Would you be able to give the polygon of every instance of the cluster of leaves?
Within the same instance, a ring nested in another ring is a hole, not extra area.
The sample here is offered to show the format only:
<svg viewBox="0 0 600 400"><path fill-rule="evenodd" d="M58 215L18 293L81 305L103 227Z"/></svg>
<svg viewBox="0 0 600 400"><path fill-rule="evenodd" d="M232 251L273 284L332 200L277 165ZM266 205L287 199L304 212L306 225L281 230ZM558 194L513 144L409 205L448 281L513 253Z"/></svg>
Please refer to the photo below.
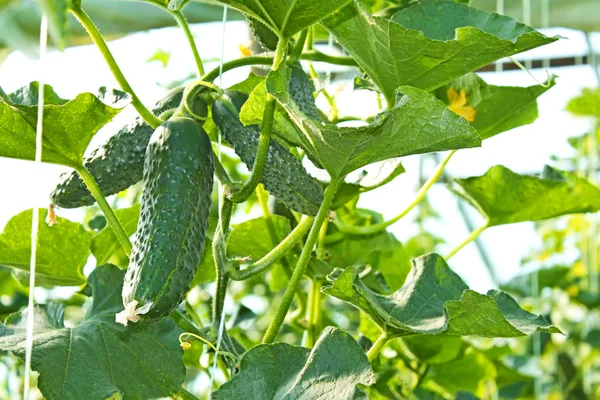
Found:
<svg viewBox="0 0 600 400"><path fill-rule="evenodd" d="M503 289L481 294L471 290L446 262L458 249L444 257L433 252L437 240L425 232L403 244L386 229L400 217L386 222L378 212L357 207L360 195L386 184L405 171L398 163L389 175L375 178L376 183L346 182L347 175L373 163L416 154L453 151L421 190L410 208L417 206L456 150L480 146L486 139L534 121L538 115L536 99L555 84L554 76L545 84L525 88L490 86L473 72L499 59L556 41L511 18L473 8L461 1L435 0L389 2L221 0L263 28L254 30L263 43L277 43L273 69L264 77L253 75L234 87L250 95L239 114L242 123L273 127L274 139L329 174L324 200L309 233L282 255L270 270L230 286L213 288L220 257L208 243L188 298L168 319L156 322L118 326L113 317L122 310L121 290L128 261L118 232L99 224L97 216L82 224L58 217L40 225L35 281L43 287L76 286L78 291L69 301L45 303L32 310L22 310L29 273L31 209L12 218L0 236L1 312L7 317L0 326L0 349L25 359L26 314L36 313L31 367L39 372L38 387L46 399L105 399L116 394L135 399L175 396L192 399L197 377L208 373L221 384L212 394L213 399L303 399L487 398L498 391L504 399L532 393L536 375L535 360L491 339L545 334L544 340L561 331L542 316L525 310ZM600 188L580 175L547 166L540 176L521 175L496 165L482 176L452 180L450 188L481 212L487 221L463 245L488 227L600 210ZM291 70L285 59L305 59L358 66L357 88L373 90L386 100L387 109L357 127L340 126L317 111L308 116L289 91ZM127 84L125 92L102 90L98 96L86 92L67 102L47 87L44 93L43 162L62 164L85 174L83 155L92 137L131 100L139 111L141 103ZM302 223L299 216L274 201L270 210L261 187L257 192L264 216L238 223L226 232L225 255L244 264L272 254ZM33 161L39 87L34 83L9 95L0 90L0 156ZM66 12L71 11L90 31L83 8L87 4L43 1L57 44L66 39ZM116 222L127 237L135 234L140 208L135 201L115 210L116 221L110 221L105 204L98 202L113 229ZM311 50L316 30L327 30L351 56L336 58ZM187 1L149 1L178 18ZM283 323L289 307L280 306L291 292L297 310ZM239 160L224 158L223 167L234 179ZM223 221L213 206L209 240ZM203 125L216 142L220 133L210 117ZM236 304L231 313L219 309L226 294ZM87 277L82 270L92 255L96 266ZM268 56L246 58L261 64ZM216 319L225 314L224 332ZM214 359L222 374L208 367ZM39 211L43 222L52 209ZM520 286L513 282L505 287L512 291ZM179 336L191 340L180 347ZM211 314L211 296L217 313ZM69 307L78 311L70 318ZM302 281L295 285L298 270ZM185 30L185 19L177 19Z"/></svg>

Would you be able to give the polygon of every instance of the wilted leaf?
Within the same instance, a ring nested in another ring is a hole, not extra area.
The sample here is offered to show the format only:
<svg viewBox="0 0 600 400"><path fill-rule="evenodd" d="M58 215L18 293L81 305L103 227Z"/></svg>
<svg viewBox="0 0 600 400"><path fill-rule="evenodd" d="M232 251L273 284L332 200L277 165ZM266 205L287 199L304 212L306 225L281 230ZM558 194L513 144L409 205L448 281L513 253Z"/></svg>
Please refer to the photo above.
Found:
<svg viewBox="0 0 600 400"><path fill-rule="evenodd" d="M63 319L64 309L61 304L52 303L42 308L36 308L36 324L34 329L32 363L32 368L40 373L38 386L46 399L75 399L104 400L118 391L128 398L139 399L165 397L178 392L185 375L185 369L181 361L182 351L179 345L178 336L181 332L169 319L159 322L125 327L115 322L115 314L123 309L121 295L124 272L111 265L105 265L93 271L89 278L93 292L94 300L83 322L75 328L65 328ZM8 325L0 325L0 348L10 351L23 359L25 355L26 311L22 315L12 316Z"/></svg>

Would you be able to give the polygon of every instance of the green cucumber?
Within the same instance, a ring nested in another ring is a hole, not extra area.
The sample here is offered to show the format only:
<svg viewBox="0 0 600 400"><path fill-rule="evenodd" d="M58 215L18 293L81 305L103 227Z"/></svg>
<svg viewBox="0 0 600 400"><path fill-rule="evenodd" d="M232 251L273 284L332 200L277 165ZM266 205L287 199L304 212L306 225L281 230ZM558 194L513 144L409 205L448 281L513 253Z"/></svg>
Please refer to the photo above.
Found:
<svg viewBox="0 0 600 400"><path fill-rule="evenodd" d="M202 257L207 227L209 220L214 167L213 153L209 137L196 121L185 117L173 117L155 130L147 147L143 176L145 184L141 200L141 209L135 241L126 275L122 294L125 311L117 315L117 321L126 325L128 321L148 321L161 319L169 315L183 299L189 289Z"/></svg>
<svg viewBox="0 0 600 400"><path fill-rule="evenodd" d="M273 138L271 141L267 156L267 161L262 175L261 182L267 190L289 208L300 213L312 216L316 215L323 200L323 188L313 177L309 175L302 165L292 153ZM239 111L248 96L240 92L232 91L226 91L227 98L221 97L213 103L212 114L215 123L222 133L226 141L231 144L236 153L248 168L252 169L257 152L260 133L260 127L256 125L245 126L241 123L234 107Z"/></svg>
<svg viewBox="0 0 600 400"><path fill-rule="evenodd" d="M315 88L313 82L303 69L300 62L290 66L291 74L289 85L289 92L291 97L303 113L311 119L321 121L321 118L315 102L314 94Z"/></svg>
<svg viewBox="0 0 600 400"><path fill-rule="evenodd" d="M128 188L142 179L146 148L154 129L145 123L141 117L136 117L132 123L126 125L99 147L94 150L84 161L84 165L95 179L104 196L110 196ZM82 179L76 171L71 171L61 175L59 183L50 196L53 204L62 208L74 208L93 205L95 201ZM177 88L172 90L160 101L156 104L152 111L157 116L168 110L178 107L182 99L183 88Z"/></svg>

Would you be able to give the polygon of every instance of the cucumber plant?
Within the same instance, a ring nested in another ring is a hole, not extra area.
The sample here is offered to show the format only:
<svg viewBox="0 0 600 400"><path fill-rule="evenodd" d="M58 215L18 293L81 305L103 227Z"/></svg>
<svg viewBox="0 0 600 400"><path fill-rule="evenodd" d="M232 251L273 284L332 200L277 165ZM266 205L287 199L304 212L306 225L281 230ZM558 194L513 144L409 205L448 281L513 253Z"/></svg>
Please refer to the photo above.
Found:
<svg viewBox="0 0 600 400"><path fill-rule="evenodd" d="M51 207L42 211L37 250L35 279L39 287L79 286L79 290L66 301L48 290L46 302L32 309L23 308L27 293L21 284L29 279L31 210L13 216L0 236L0 315L0 360L6 361L8 374L21 377L28 333L33 335L32 369L38 372L37 388L46 399L164 398L265 399L342 399L509 398L508 385L534 379L519 362L519 345L541 338L558 346L567 331L548 320L541 310L522 306L500 287L483 294L471 289L451 267L452 257L484 231L496 226L597 212L600 208L600 189L590 177L549 166L539 175L523 175L497 165L482 176L449 178L444 168L461 149L485 146L488 138L533 122L538 117L537 98L555 86L555 77L527 88L493 86L474 72L499 59L558 41L511 18L473 8L464 1L434 0L392 2L383 11L381 2L350 0L315 1L217 0L246 18L264 52L230 60L207 72L184 14L188 1L145 0L175 18L191 51L198 77L169 93L150 110L135 93L82 2L42 1L56 46L68 43L68 15L79 21L104 58L123 91L84 93L69 101L44 86L42 161L70 167L50 196ZM421 221L431 211L427 191L443 179L457 196L480 212L486 222L448 252L438 253L439 241L427 231L402 244L389 229L416 208ZM40 85L33 83L13 93L0 92L0 156L33 161ZM379 211L360 208L360 196L388 184L405 171L400 162L407 155L446 154L407 207L386 221ZM315 62L341 67L354 74L355 90L372 90L379 113L363 118L349 116L324 81L346 78L319 74ZM137 117L84 158L92 136L129 102L137 112ZM263 65L269 70L226 88L218 85L220 75L235 68ZM88 207L84 224L63 218L61 209ZM344 56L315 48L330 39ZM66 307L87 308L86 315L75 322ZM123 196L130 187L142 180L142 196ZM394 165L389 173L374 174L373 164ZM97 261L91 272L82 272L90 255ZM580 390L593 399L598 382ZM533 390L538 397L551 393L538 385ZM249 220L244 211L254 210L263 215ZM25 322L35 312L33 331ZM317 107L316 98L324 99L328 107ZM4 389L9 397L16 390L11 386Z"/></svg>

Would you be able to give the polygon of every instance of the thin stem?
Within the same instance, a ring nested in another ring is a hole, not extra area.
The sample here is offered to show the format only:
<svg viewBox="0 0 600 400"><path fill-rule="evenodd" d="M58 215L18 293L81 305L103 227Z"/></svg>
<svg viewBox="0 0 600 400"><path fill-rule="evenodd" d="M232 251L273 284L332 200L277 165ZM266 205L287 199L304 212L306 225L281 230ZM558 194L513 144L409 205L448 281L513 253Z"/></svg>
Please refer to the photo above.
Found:
<svg viewBox="0 0 600 400"><path fill-rule="evenodd" d="M212 82L222 73L241 67L255 65L272 65L275 57L270 55L265 56L253 56L245 57L227 62L222 65L222 71L220 66L210 71L201 78L202 81ZM356 66L356 62L350 57L342 57L332 56L316 51L310 51L302 53L300 59L305 60L323 62L337 65Z"/></svg>
<svg viewBox="0 0 600 400"><path fill-rule="evenodd" d="M377 357L381 351L385 346L391 338L384 331L368 351L367 353L367 357L370 362L373 362Z"/></svg>
<svg viewBox="0 0 600 400"><path fill-rule="evenodd" d="M489 221L487 221L484 225L477 229L471 232L469 236L461 243L448 253L445 257L446 260L448 260L464 247L471 242L477 238L489 225Z"/></svg>
<svg viewBox="0 0 600 400"><path fill-rule="evenodd" d="M294 229L292 232L264 257L242 270L230 270L229 272L231 279L238 281L248 279L253 276L263 272L285 256L298 242L300 242L313 223L314 219L313 217L305 217Z"/></svg>
<svg viewBox="0 0 600 400"><path fill-rule="evenodd" d="M163 122L146 108L134 91L126 79L109 49L103 37L93 22L83 9L79 8L74 8L69 10L82 25L89 35L101 53L105 60L113 75L119 84L122 90L130 94L132 98L132 104L146 123L155 129Z"/></svg>
<svg viewBox="0 0 600 400"><path fill-rule="evenodd" d="M180 328L185 332L193 333L195 335L202 337L207 340L209 340L203 332L180 310L177 307L168 317Z"/></svg>
<svg viewBox="0 0 600 400"><path fill-rule="evenodd" d="M184 32L190 48L193 54L198 74L198 77L202 77L205 73L202 61L199 54L194 38L192 34L188 23L185 17L181 11L169 11L173 16L181 28Z"/></svg>
<svg viewBox="0 0 600 400"><path fill-rule="evenodd" d="M177 398L181 400L199 400L199 398L194 395L183 388L181 388L177 394Z"/></svg>
<svg viewBox="0 0 600 400"><path fill-rule="evenodd" d="M236 203L240 203L246 201L252 194L259 183L264 169L269 148L274 117L276 106L276 100L271 95L267 95L268 99L263 114L263 119L257 152L252 171L250 176L241 189L232 195L231 200Z"/></svg>
<svg viewBox="0 0 600 400"><path fill-rule="evenodd" d="M227 172L219 159L218 155L213 152L214 170L215 175L222 185L231 185L232 182Z"/></svg>
<svg viewBox="0 0 600 400"><path fill-rule="evenodd" d="M281 327L282 326L293 299L300 286L303 277L305 273L322 224L328 214L329 209L339 185L343 181L344 177L338 177L331 180L330 184L325 191L325 196L310 231L292 276L286 289L279 307L267 330L262 342L265 343L270 343L274 342Z"/></svg>
<svg viewBox="0 0 600 400"><path fill-rule="evenodd" d="M129 257L132 250L132 246L128 236L123 227L117 218L112 209L106 200L101 190L93 177L83 165L76 169L92 195L98 204L119 242L123 248L125 254Z"/></svg>
<svg viewBox="0 0 600 400"><path fill-rule="evenodd" d="M308 28L301 31L301 32L298 38L297 42L290 55L288 62L291 64L295 64L300 58L302 54L307 37L309 29Z"/></svg>
<svg viewBox="0 0 600 400"><path fill-rule="evenodd" d="M435 171L424 184L420 189L411 203L400 213L391 219L377 224L366 226L357 226L345 224L341 221L336 221L336 225L340 231L347 233L358 235L369 235L381 232L401 219L406 215L424 199L428 191L433 185L439 179L451 157L455 154L456 150L452 150L447 156L438 166Z"/></svg>
<svg viewBox="0 0 600 400"><path fill-rule="evenodd" d="M321 292L322 282L314 278L311 282L311 286L309 294L308 305L307 326L305 334L304 346L310 348L314 346L320 332L321 306L322 301Z"/></svg>

